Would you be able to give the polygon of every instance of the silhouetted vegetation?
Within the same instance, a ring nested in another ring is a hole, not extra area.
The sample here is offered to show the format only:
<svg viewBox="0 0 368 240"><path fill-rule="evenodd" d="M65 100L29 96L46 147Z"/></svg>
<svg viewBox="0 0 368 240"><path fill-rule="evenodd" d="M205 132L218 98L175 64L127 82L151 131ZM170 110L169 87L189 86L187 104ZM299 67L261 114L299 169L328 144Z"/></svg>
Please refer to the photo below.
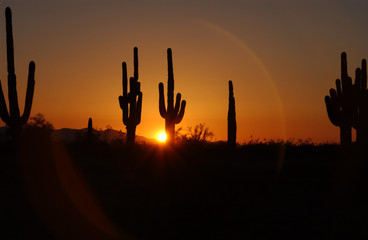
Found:
<svg viewBox="0 0 368 240"><path fill-rule="evenodd" d="M34 91L35 79L34 81L35 68L35 64L32 60L29 64L28 80L27 87L26 98L25 102L24 111L22 115L20 115L16 85L16 79L14 61L14 47L13 43L12 22L12 17L11 10L8 6L5 11L6 19L6 33L7 53L7 57L8 87L9 111L8 111L3 92L2 87L0 81L0 117L6 124L10 129L14 141L19 137L21 130L22 126L26 124L30 115L32 104Z"/></svg>
<svg viewBox="0 0 368 240"><path fill-rule="evenodd" d="M194 127L188 127L185 129L181 128L177 129L175 134L176 136L176 141L182 144L186 142L203 143L207 144L213 140L214 134L212 131L210 131L208 127L206 127L204 123L202 123L197 125L193 128Z"/></svg>
<svg viewBox="0 0 368 240"><path fill-rule="evenodd" d="M123 95L119 96L119 100L120 106L123 112L123 122L126 127L127 131L127 143L133 144L135 140L135 136L136 126L140 124L141 120L142 102L142 93L140 90L140 82L138 82L138 50L136 46L134 49L134 77L131 77L129 85L130 87L130 93L127 92L127 69L125 61L122 63L123 79Z"/></svg>
<svg viewBox="0 0 368 240"><path fill-rule="evenodd" d="M92 118L89 118L88 122L88 126L87 133L88 137L91 137L93 133L92 122Z"/></svg>
<svg viewBox="0 0 368 240"><path fill-rule="evenodd" d="M236 121L235 104L235 100L233 90L233 86L232 81L229 81L229 94L228 113L228 137L228 143L230 147L235 148L236 144Z"/></svg>
<svg viewBox="0 0 368 240"><path fill-rule="evenodd" d="M136 239L164 239L213 238L217 239L252 238L297 238L302 233L305 238L316 236L340 238L366 235L367 194L363 191L368 181L366 177L367 164L364 158L360 158L354 146L348 149L335 145L316 145L301 141L262 141L255 139L247 145L240 145L235 149L229 149L227 143L202 141L208 130L203 123L192 128L193 140L188 144L177 142L176 146L145 144L128 145L100 142L89 145L79 142L64 143L52 141L45 137L37 138L30 136L24 139L24 145L17 157L20 175L10 177L9 168L2 167L0 176L8 182L0 187L6 198L1 200L3 218L0 223L3 227L0 236L35 237L39 239L75 239L75 235L82 239L114 239L113 235L99 230L105 226L92 221L96 218L88 214L98 210L83 210L97 205L109 224L122 240L124 233ZM11 158L6 147L0 145L2 161L7 162Z"/></svg>
<svg viewBox="0 0 368 240"><path fill-rule="evenodd" d="M174 106L174 80L171 48L167 49L168 71L168 90L166 107L163 82L159 84L159 113L165 120L165 128L168 139L167 145L138 141L141 137L135 135L136 127L141 122L142 94L138 80L138 50L134 47L134 75L129 80L129 94L126 62L122 63L122 76L123 94L119 99L127 134L114 130L109 126L104 130L93 129L91 117L88 122L88 127L80 130L70 129L61 129L59 139L53 126L42 114L38 113L28 121L33 100L35 63L30 61L24 114L20 115L17 95L11 17L10 9L6 8L9 113L0 82L0 116L10 130L13 142L7 139L0 141L0 239L218 239L278 239L291 238L354 239L367 236L368 195L366 189L368 182L367 150L361 147L368 145L368 102L366 61L362 59L362 67L355 70L355 82L348 76L346 53L341 53L341 79L336 79L336 86L325 99L328 115L332 123L340 128L341 146L336 144L314 144L309 140L263 140L251 138L246 144L236 146L236 126L235 101L232 81L229 81L228 142L212 142L214 135L204 123L185 129L179 128L175 133L175 124L181 123L185 111L186 103L178 92ZM352 143L352 127L357 130L357 144Z"/></svg>
<svg viewBox="0 0 368 240"><path fill-rule="evenodd" d="M355 72L355 80L353 84L351 77L349 77L347 67L347 59L346 54L344 51L341 55L341 79L336 79L336 89L330 88L330 96L325 96L325 101L329 118L332 123L340 128L340 141L342 145L350 145L352 141L352 128L356 128L356 142L362 146L366 145L368 142L368 103L367 80L367 73L366 60L362 59L361 68L357 68Z"/></svg>
<svg viewBox="0 0 368 240"><path fill-rule="evenodd" d="M185 110L186 102L185 100L181 101L181 94L177 92L175 106L174 103L174 77L173 73L172 52L170 48L167 50L168 72L168 83L167 88L168 86L167 101L167 109L165 106L164 87L162 82L159 83L159 109L161 117L165 119L165 130L167 137L167 142L171 144L174 143L175 137L175 125L181 122L183 118Z"/></svg>

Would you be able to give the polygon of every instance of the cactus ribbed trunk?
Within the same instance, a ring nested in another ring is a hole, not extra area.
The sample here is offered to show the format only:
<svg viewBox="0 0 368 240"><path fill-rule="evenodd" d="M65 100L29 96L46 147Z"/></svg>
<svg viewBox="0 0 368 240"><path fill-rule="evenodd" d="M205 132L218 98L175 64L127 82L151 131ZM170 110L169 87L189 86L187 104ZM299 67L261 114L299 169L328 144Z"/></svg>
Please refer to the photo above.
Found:
<svg viewBox="0 0 368 240"><path fill-rule="evenodd" d="M235 100L233 92L233 86L232 81L229 81L229 97L228 116L228 142L229 146L233 147L233 149L236 145L236 123L235 104Z"/></svg>

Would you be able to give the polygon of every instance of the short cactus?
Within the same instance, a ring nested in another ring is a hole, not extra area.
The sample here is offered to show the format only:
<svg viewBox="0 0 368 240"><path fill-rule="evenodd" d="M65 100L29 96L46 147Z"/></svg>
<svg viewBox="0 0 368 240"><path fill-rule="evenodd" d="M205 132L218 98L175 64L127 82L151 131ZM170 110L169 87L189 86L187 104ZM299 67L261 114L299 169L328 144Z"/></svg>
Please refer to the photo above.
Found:
<svg viewBox="0 0 368 240"><path fill-rule="evenodd" d="M8 65L7 69L8 73L8 87L9 109L9 113L8 111L0 81L0 117L6 124L10 128L13 138L16 138L20 133L21 129L27 122L29 118L31 110L33 98L35 81L34 79L35 69L35 64L32 60L29 64L29 68L28 79L24 111L21 117L20 114L16 86L16 79L14 61L14 50L12 28L12 15L11 10L8 6L5 11L6 17L6 25L7 59Z"/></svg>
<svg viewBox="0 0 368 240"><path fill-rule="evenodd" d="M234 148L236 145L236 121L235 104L235 100L233 90L233 85L231 80L228 82L229 86L229 97L228 116L228 144L229 146Z"/></svg>
<svg viewBox="0 0 368 240"><path fill-rule="evenodd" d="M87 136L90 137L92 136L92 130L93 132L92 123L92 118L89 118L88 123Z"/></svg>
<svg viewBox="0 0 368 240"><path fill-rule="evenodd" d="M341 55L341 80L339 79L336 80L336 89L330 89L330 96L326 96L325 100L328 116L331 122L336 126L340 127L340 141L342 145L346 145L351 144L352 140L351 132L351 128L357 124L358 118L358 101L359 91L358 84L360 80L359 71L355 72L357 73L355 84L352 83L352 79L348 76L347 67L347 59L346 54L344 51Z"/></svg>
<svg viewBox="0 0 368 240"><path fill-rule="evenodd" d="M123 122L126 127L127 131L127 143L132 144L135 140L135 136L136 126L140 124L141 120L142 100L142 93L140 90L140 82L138 82L138 50L135 46L134 51L134 77L131 77L129 82L130 88L130 93L127 92L127 69L125 61L122 64L123 77L122 81L123 89L123 95L119 96L119 100L120 106L123 112Z"/></svg>
<svg viewBox="0 0 368 240"><path fill-rule="evenodd" d="M167 137L167 141L170 143L174 143L175 139L175 125L181 122L183 118L185 110L186 102L185 100L181 101L181 94L177 92L175 106L174 105L174 80L172 58L172 52L170 48L167 50L168 72L168 81L167 104L167 108L165 107L164 86L162 82L159 83L159 110L161 117L165 119L165 130Z"/></svg>

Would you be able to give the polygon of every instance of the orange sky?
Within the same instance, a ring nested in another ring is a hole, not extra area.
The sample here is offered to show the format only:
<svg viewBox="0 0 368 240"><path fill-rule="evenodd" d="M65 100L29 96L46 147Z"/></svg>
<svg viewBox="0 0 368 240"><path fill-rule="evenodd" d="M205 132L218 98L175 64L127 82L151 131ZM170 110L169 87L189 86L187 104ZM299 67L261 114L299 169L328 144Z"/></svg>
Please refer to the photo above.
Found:
<svg viewBox="0 0 368 240"><path fill-rule="evenodd" d="M159 1L147 0L127 1L105 0L25 1L7 1L0 2L0 76L3 86L7 89L6 77L5 34L5 6L11 6L13 13L13 24L15 44L15 58L19 100L23 108L28 61L36 61L36 82L35 95L31 115L41 112L57 128L87 128L88 117L92 117L94 126L103 129L108 125L125 131L118 99L121 94L121 61L127 61L128 74L132 75L133 46L139 48L139 70L143 99L142 122L137 128L137 134L153 138L164 129L164 120L160 117L158 109L158 82L164 82L166 95L167 77L166 48L172 47L175 83L175 92L180 92L187 103L184 119L178 126L186 128L203 122L213 131L217 140L226 140L227 128L228 80L233 80L238 130L238 142L242 143L251 136L258 138L311 138L314 142L338 141L339 131L328 121L323 98L339 76L340 52L347 51L350 74L359 65L361 59L368 56L368 32L365 28L368 16L364 11L368 6L367 1L293 1L289 0L237 1L184 1L174 0Z"/></svg>

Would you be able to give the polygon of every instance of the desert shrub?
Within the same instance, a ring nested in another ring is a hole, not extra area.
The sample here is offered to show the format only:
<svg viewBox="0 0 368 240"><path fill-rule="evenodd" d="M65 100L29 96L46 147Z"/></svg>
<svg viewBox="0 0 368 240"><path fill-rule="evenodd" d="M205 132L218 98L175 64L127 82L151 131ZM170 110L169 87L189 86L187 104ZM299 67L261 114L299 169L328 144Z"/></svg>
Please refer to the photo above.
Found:
<svg viewBox="0 0 368 240"><path fill-rule="evenodd" d="M210 128L206 126L205 123L199 123L201 124L197 124L194 128L192 127L187 127L184 131L184 129L180 127L176 132L176 141L179 142L186 142L203 143L207 143L212 141L214 137L214 133L208 129Z"/></svg>

